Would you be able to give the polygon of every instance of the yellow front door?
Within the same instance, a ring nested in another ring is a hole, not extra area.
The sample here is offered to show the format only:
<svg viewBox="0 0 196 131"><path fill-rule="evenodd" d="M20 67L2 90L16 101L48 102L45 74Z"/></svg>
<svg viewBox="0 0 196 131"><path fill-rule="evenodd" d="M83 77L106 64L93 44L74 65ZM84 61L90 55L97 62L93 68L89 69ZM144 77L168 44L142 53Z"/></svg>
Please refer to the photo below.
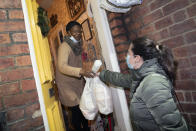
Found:
<svg viewBox="0 0 196 131"><path fill-rule="evenodd" d="M44 102L46 109L47 117L49 125L50 131L65 131L64 121L62 115L61 107L57 97L55 95L54 83L53 82L54 76L52 63L50 49L47 37L43 37L40 30L39 26L37 25L38 17L37 8L38 10L38 5L36 2L36 0L26 0L26 2L28 10L28 14L30 22L32 37L34 45L35 52L37 65L38 68L41 85L44 98Z"/></svg>

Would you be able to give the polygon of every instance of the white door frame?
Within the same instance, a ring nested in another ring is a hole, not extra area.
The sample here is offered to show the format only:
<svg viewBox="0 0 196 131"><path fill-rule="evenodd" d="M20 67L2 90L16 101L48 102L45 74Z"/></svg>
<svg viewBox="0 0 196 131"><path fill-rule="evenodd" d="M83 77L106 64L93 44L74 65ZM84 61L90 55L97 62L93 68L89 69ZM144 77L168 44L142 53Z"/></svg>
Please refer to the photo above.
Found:
<svg viewBox="0 0 196 131"><path fill-rule="evenodd" d="M30 56L32 64L34 76L35 81L38 94L40 106L41 111L43 119L45 131L49 131L50 130L49 127L46 111L45 105L44 103L44 99L42 91L40 79L36 60L34 45L33 42L31 29L28 15L28 11L27 7L26 2L25 0L21 0L23 13L24 15L25 26L27 35L29 49L30 51Z"/></svg>
<svg viewBox="0 0 196 131"><path fill-rule="evenodd" d="M120 72L119 64L118 63L116 52L114 46L113 40L111 35L111 31L109 25L107 17L106 12L104 9L100 8L100 0L91 0L90 2L94 20L95 21L99 39L102 51L102 55L104 58L106 64L106 68L109 70L117 72ZM129 112L126 99L124 90L122 88L118 88L114 87L116 88L111 88L112 90L113 101L114 107L114 111L117 121L117 126L116 130L123 131L132 131L132 127L130 123Z"/></svg>

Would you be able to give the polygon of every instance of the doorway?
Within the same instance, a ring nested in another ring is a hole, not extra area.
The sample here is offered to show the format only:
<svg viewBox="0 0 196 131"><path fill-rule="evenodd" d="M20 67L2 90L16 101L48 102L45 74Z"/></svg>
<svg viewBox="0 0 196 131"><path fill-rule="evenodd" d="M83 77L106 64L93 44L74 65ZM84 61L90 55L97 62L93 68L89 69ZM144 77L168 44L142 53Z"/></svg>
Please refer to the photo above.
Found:
<svg viewBox="0 0 196 131"><path fill-rule="evenodd" d="M55 103L52 104L57 106L51 106L48 101L49 106L45 103L45 98L49 98L50 96L48 93L50 88L53 93L52 89L54 77L54 70L53 65L55 65L55 57L56 48L58 48L59 43L60 39L56 33L51 39L44 39L37 36L37 26L33 30L31 29L35 23L31 25L32 21L28 21L34 19L35 19L31 10L37 6L32 0L28 1L26 0L22 0L24 13L25 17L25 23L27 31L28 37L28 43L30 47L31 56L34 62L33 67L36 81L36 85L38 89L38 93L40 101L41 109L43 117L46 131L52 129L57 130L56 127L51 127L51 123L58 122L63 122L62 115L58 100L52 96L50 99ZM93 1L91 4L93 12L94 12L94 16L93 20L95 21L94 25L96 25L97 32L96 33L96 38L99 38L99 40L94 39L94 41L100 43L100 51L103 55L104 61L105 59L106 68L115 71L119 71L119 68L115 51L107 18L105 10L100 9L98 1ZM115 105L121 105L119 106L114 106L115 113L117 121L116 126L116 130L131 131L129 116L125 95L123 90L113 88L112 91L114 97L113 102L114 100ZM47 51L42 50L39 43L41 42L37 40L42 40L42 42L48 44L51 40L54 44L53 51L50 52L50 47L45 44L41 45L43 49L47 49ZM63 34L65 25L70 19L67 19L65 23L60 26L56 26L58 32L62 31ZM81 16L82 19L77 20L81 23L85 19L86 19L86 14ZM54 120L53 118L55 110L57 115L59 115L58 120ZM64 126L58 126L63 128L62 130L66 129L63 124L60 124ZM44 97L44 93L46 93L48 97ZM47 111L51 113L51 115L48 115ZM34 36L39 37L36 39L34 39ZM86 41L88 45L91 42ZM93 62L89 62L89 64L93 64ZM37 45L32 44L37 42ZM50 65L45 67L45 64ZM50 111L47 110L50 106ZM51 107L59 107L57 108L53 108ZM52 57L51 55L52 52ZM47 58L49 59L44 59ZM53 125L57 126L54 124Z"/></svg>

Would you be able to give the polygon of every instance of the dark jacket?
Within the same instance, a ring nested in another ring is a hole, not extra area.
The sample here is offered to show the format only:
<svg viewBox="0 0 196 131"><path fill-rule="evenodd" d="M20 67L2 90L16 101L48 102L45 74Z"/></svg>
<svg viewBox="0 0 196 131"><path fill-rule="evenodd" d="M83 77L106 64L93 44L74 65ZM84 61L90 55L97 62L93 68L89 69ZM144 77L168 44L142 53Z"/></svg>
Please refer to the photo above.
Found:
<svg viewBox="0 0 196 131"><path fill-rule="evenodd" d="M164 71L158 63L156 58L151 60L148 60L144 62L142 66L137 70L131 70L130 74L124 74L115 72L105 71L100 72L100 78L102 81L110 83L114 85L126 88L130 88L131 92L130 115L132 121L137 131L188 131L186 123L184 119L177 108L176 103L175 103L171 92L173 87L171 83L168 79Z"/></svg>

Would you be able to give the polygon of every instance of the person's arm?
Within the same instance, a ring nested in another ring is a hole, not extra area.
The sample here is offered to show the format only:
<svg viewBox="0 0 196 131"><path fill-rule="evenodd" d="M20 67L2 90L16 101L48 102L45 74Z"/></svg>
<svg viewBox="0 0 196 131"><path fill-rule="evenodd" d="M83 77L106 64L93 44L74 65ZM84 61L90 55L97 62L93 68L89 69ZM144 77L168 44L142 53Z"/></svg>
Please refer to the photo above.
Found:
<svg viewBox="0 0 196 131"><path fill-rule="evenodd" d="M113 85L125 88L130 88L131 84L132 84L133 78L132 79L133 75L131 74L124 74L116 72L113 72L108 70L105 70L101 71L99 76L100 80L102 80L104 82L109 83Z"/></svg>
<svg viewBox="0 0 196 131"><path fill-rule="evenodd" d="M151 114L154 118L156 123L157 123L160 128L161 131L187 131L187 129L186 124L177 107L173 99L171 92L170 86L171 86L167 80L168 79L160 79L160 77L154 76L145 81L143 86L142 93L141 95L140 93L141 98L145 103Z"/></svg>
<svg viewBox="0 0 196 131"><path fill-rule="evenodd" d="M71 76L78 77L82 76L80 74L80 72L82 69L77 67L73 67L69 65L68 64L68 58L71 51L71 48L66 44L68 43L64 43L60 45L58 49L58 59L57 57L58 64L58 68L61 73Z"/></svg>

